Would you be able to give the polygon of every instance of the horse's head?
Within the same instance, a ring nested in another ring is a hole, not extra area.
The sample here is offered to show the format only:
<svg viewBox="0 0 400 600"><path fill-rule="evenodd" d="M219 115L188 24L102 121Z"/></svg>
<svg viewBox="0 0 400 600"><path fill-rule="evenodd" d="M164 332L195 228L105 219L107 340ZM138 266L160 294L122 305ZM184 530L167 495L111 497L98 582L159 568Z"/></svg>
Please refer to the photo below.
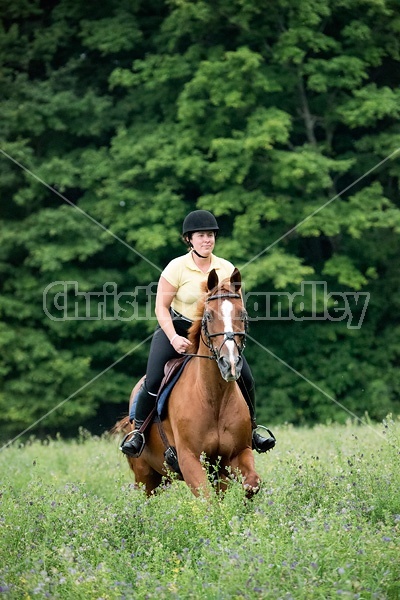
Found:
<svg viewBox="0 0 400 600"><path fill-rule="evenodd" d="M202 330L205 343L213 354L224 380L229 381L236 381L240 376L243 364L242 354L245 344L248 321L247 313L244 307L240 292L241 286L241 274L236 268L230 278L219 283L218 276L214 268L209 275L207 283L208 296L206 296L202 323Z"/></svg>

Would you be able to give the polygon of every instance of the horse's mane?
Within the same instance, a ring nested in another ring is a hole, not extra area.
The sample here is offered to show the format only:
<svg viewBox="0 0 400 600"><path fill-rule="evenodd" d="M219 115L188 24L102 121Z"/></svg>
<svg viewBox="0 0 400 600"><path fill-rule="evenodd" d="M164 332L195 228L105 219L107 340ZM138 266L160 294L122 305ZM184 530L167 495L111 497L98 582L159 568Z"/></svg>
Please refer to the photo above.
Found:
<svg viewBox="0 0 400 600"><path fill-rule="evenodd" d="M217 293L228 293L232 292L232 285L229 278L226 278L219 283L216 287L211 290L207 290L207 282L202 283L202 295L197 304L196 312L193 323L190 327L188 333L188 338L192 345L190 349L191 353L196 353L199 347L201 330L202 324L202 320L205 308L205 305L207 298Z"/></svg>

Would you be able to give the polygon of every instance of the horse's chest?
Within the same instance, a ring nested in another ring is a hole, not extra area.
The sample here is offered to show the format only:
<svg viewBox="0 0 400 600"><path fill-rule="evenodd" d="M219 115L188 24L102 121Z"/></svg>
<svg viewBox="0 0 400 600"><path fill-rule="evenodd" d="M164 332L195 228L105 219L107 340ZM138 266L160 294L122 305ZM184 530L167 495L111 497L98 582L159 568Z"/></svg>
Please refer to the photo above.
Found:
<svg viewBox="0 0 400 600"><path fill-rule="evenodd" d="M202 452L209 456L230 456L235 455L248 445L247 435L244 435L245 432L222 428L221 430L217 430L205 436L204 437L201 443L202 448Z"/></svg>
<svg viewBox="0 0 400 600"><path fill-rule="evenodd" d="M208 456L219 456L230 457L235 455L242 451L246 446L251 445L251 429L250 420L240 410L240 405L237 410L221 411L217 413L213 410L208 411L204 410L198 419L184 419L181 415L174 429L175 440L179 448L186 448L197 457L203 452Z"/></svg>

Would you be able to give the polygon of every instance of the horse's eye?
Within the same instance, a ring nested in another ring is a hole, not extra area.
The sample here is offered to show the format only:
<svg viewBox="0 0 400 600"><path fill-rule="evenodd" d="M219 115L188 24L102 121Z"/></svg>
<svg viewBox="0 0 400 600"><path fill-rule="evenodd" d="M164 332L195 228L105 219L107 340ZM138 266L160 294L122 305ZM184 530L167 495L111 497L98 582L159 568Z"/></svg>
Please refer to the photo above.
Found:
<svg viewBox="0 0 400 600"><path fill-rule="evenodd" d="M211 312L207 311L204 314L204 316L205 320L210 321L212 321L212 316Z"/></svg>

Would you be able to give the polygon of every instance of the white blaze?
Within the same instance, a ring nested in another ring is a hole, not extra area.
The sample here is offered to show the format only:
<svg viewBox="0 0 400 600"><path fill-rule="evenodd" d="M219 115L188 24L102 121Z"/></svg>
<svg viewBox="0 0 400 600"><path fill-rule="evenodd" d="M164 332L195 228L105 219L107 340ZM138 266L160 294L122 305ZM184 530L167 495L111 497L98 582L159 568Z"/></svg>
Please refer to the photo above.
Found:
<svg viewBox="0 0 400 600"><path fill-rule="evenodd" d="M232 316L233 306L232 302L226 299L222 303L221 307L222 317L223 315L224 331L227 332L232 332L233 330ZM231 365L231 370L233 374L235 371L235 356L234 352L235 348L235 344L233 340L227 340L225 343L228 349L229 353L229 358Z"/></svg>

